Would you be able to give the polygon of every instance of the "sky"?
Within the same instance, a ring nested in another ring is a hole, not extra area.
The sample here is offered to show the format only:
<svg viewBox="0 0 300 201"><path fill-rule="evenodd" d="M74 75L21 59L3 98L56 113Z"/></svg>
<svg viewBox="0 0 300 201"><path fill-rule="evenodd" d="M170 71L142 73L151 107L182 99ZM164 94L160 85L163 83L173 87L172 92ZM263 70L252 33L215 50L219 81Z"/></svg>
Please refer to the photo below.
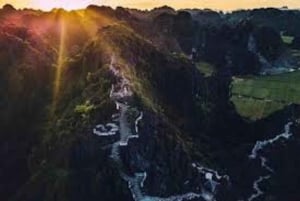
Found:
<svg viewBox="0 0 300 201"><path fill-rule="evenodd" d="M62 7L68 10L74 9L85 8L88 4L104 5L108 5L114 7L119 6L135 8L144 9L149 9L160 6L167 5L177 9L184 8L209 8L219 10L224 10L226 11L231 10L252 8L265 7L280 7L287 6L290 8L300 8L300 0L0 0L0 6L3 6L5 4L11 4L17 8L35 8L45 10L50 10L55 7Z"/></svg>

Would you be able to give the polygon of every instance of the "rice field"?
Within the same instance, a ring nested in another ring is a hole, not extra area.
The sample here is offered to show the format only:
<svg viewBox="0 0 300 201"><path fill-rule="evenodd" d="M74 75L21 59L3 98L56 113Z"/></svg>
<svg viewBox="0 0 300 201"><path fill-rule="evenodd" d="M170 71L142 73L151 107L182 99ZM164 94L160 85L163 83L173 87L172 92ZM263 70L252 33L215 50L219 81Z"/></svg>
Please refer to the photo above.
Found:
<svg viewBox="0 0 300 201"><path fill-rule="evenodd" d="M243 116L249 118L253 120L258 119L265 117L274 112L281 109L286 106L292 103L296 103L300 104L300 71L290 73L286 73L278 75L256 76L250 77L238 78L234 77L232 85L232 100L238 112Z"/></svg>

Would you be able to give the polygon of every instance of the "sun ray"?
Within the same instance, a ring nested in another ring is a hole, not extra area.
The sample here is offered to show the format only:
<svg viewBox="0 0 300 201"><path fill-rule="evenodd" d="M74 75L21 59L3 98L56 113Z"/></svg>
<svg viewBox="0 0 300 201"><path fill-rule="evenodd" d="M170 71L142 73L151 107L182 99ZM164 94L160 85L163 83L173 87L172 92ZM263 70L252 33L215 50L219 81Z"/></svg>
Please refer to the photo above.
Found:
<svg viewBox="0 0 300 201"><path fill-rule="evenodd" d="M59 95L61 86L62 77L62 73L65 63L66 52L65 47L66 28L65 20L62 18L60 18L60 27L59 25L60 35L59 46L57 60L55 72L54 82L53 93L53 97L52 112L55 112L56 106L57 108L57 103L59 99Z"/></svg>

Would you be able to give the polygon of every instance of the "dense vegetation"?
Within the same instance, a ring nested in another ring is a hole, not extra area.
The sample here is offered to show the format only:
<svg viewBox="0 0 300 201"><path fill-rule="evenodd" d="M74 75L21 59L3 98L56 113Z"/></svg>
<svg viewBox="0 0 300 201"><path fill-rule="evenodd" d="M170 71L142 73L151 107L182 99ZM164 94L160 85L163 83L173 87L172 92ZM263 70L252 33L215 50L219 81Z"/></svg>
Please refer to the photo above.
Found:
<svg viewBox="0 0 300 201"><path fill-rule="evenodd" d="M267 22L262 24L245 18L235 17L239 12L226 15L207 10L202 11L196 10L176 11L167 7L158 8L151 11L141 11L128 9L91 6L83 10L67 12L61 9L45 12L27 9L19 11L8 5L0 9L0 154L5 162L0 167L0 198L6 200L19 200L26 201L41 200L54 201L81 200L130 201L132 197L126 183L118 175L117 168L107 156L114 139L98 138L92 134L93 127L100 122L108 122L115 111L115 106L109 97L111 86L118 81L109 69L112 58L116 60L115 64L130 82L134 93L134 105L145 113L141 126L141 136L138 142L132 142L129 150L122 152L129 170L146 170L149 174L144 190L154 195L164 196L185 192L188 187L195 187L195 181L185 185L186 177L195 180L190 164L195 160L220 170L228 170L230 175L237 176L245 174L244 170L238 168L241 160L242 166L247 166L247 162L240 159L249 151L249 145L276 132L281 132L281 125L289 118L293 119L299 116L299 108L292 103L300 103L299 92L299 72L261 77L258 75L264 68L258 55L261 54L271 65L279 63L283 55L291 60L290 64L297 68L297 30L285 30L285 34L294 37L293 41L282 40L281 28L286 26L275 27ZM225 195L226 201L245 195L244 188L239 192L231 191ZM298 181L293 180L286 186L291 187L291 198L299 196L299 192L294 187ZM249 39L252 35L255 40L256 52L249 49ZM251 182L234 179L234 185L247 185L251 186ZM283 184L273 180L271 191ZM245 117L261 120L250 122ZM247 15L249 11L240 11L242 16ZM299 162L295 162L294 167L300 167ZM294 169L289 174L299 174Z"/></svg>

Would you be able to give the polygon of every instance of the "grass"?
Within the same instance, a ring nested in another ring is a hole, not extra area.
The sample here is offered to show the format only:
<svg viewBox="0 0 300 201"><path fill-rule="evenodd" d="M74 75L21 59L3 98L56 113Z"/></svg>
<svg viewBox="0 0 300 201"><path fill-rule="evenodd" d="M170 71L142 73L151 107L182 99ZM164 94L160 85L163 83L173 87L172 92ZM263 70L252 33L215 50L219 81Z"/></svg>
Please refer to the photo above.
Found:
<svg viewBox="0 0 300 201"><path fill-rule="evenodd" d="M235 105L237 110L242 116L247 117L254 120L259 119L265 117L289 104L294 103L300 104L300 72L298 71L292 73L288 73L277 75L262 76L241 78L234 78L232 85L232 100Z"/></svg>
<svg viewBox="0 0 300 201"><path fill-rule="evenodd" d="M292 42L294 38L293 36L286 36L282 35L281 37L284 43L290 45Z"/></svg>
<svg viewBox="0 0 300 201"><path fill-rule="evenodd" d="M261 100L256 100L254 99L241 97L233 96L232 100L234 103L238 112L240 113L240 115L251 119L253 120L260 119L267 116L276 111L281 109L286 105L278 102L268 102Z"/></svg>
<svg viewBox="0 0 300 201"><path fill-rule="evenodd" d="M214 73L215 69L214 68L211 64L204 62L200 62L196 64L197 69L202 73L203 73L205 77L209 77L210 76Z"/></svg>
<svg viewBox="0 0 300 201"><path fill-rule="evenodd" d="M78 105L75 107L74 111L78 113L83 114L88 113L95 108L93 104L90 104L89 100L88 102L87 100L84 104Z"/></svg>

